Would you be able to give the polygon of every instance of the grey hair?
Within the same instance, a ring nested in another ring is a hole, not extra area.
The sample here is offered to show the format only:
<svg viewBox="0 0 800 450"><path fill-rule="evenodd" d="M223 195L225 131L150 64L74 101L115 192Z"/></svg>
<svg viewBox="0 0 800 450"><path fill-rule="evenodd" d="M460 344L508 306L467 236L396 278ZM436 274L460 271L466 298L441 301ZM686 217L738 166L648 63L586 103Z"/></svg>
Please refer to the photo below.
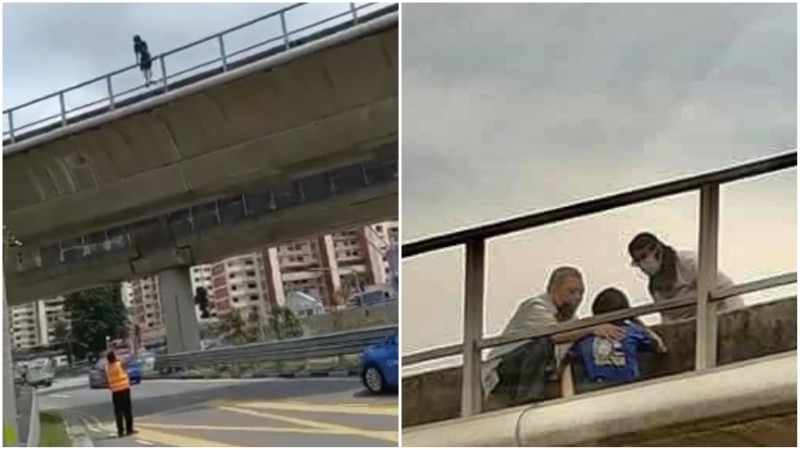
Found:
<svg viewBox="0 0 800 450"><path fill-rule="evenodd" d="M575 267L567 266L562 266L552 271L547 285L547 292L550 292L562 283L566 279L570 277L574 277L582 281L583 277L581 271Z"/></svg>

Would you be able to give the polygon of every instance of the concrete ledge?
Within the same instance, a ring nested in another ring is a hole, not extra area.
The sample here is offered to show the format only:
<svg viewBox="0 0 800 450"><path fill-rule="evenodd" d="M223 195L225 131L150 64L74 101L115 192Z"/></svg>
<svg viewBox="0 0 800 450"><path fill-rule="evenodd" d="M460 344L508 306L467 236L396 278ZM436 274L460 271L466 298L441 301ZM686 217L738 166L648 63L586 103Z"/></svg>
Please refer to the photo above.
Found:
<svg viewBox="0 0 800 450"><path fill-rule="evenodd" d="M720 316L718 355L719 364L723 365L797 349L797 329L796 300L792 298L754 306ZM461 367L452 367L403 378L402 383L402 426L407 427L460 417ZM685 321L664 326L660 325L653 328L664 338L670 353L659 357L647 355L642 361L644 379L650 379L692 371L694 363L694 321ZM492 411L512 406L504 403L484 402L483 411ZM547 388L547 398L555 398L559 395L557 385L553 384Z"/></svg>
<svg viewBox="0 0 800 450"><path fill-rule="evenodd" d="M728 425L776 416L796 414L797 356L796 351L731 365L712 370L678 375L610 389L578 397L507 409L486 414L408 429L402 434L405 446L585 446L608 445L616 438L627 436L624 440L617 439L616 445L636 445L641 443L635 435L658 430L663 443L680 438L676 432L696 429L699 425L711 423L705 430L726 436ZM782 438L772 441L770 436L745 436L751 441L756 440L759 445L796 445L796 424L783 422Z"/></svg>

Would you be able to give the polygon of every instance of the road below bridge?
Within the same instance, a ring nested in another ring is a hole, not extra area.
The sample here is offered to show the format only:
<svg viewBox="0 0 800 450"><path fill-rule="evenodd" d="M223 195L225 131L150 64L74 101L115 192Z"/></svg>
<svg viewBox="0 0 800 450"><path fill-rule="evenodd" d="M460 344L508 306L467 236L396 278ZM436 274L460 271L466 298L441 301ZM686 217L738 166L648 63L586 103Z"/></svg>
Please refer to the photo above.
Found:
<svg viewBox="0 0 800 450"><path fill-rule="evenodd" d="M333 446L398 446L398 411L396 395L374 396L364 390L359 380L354 378L302 378L297 379L223 380L147 380L133 388L133 405L137 435L117 439L109 391L105 390L90 390L86 384L39 392L41 410L53 410L71 421L84 422L95 446L107 447L152 446L281 446L324 447Z"/></svg>

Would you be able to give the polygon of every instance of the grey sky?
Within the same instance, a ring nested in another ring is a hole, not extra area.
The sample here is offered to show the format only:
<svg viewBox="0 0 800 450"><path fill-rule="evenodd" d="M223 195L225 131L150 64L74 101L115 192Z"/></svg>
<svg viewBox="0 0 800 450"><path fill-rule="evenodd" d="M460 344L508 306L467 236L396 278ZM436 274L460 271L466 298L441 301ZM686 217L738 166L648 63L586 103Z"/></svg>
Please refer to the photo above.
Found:
<svg viewBox="0 0 800 450"><path fill-rule="evenodd" d="M35 4L3 4L3 109L14 106L135 63L132 36L138 33L147 41L152 54L156 55L285 7L289 3L239 3L171 4L133 3ZM280 22L275 18L232 34L225 43L228 52L277 36L280 31ZM290 29L296 29L340 12L348 12L349 3L307 5L287 13L287 24ZM167 60L168 72L185 69L218 56L218 43L210 42ZM69 95L67 101L76 107L81 100L92 101L104 94L106 85L99 83ZM142 77L135 69L129 74L114 79L115 86L130 87L140 84ZM42 112L30 107L19 115L37 116ZM154 62L154 77L160 75L160 68ZM54 100L50 107L55 108L59 104Z"/></svg>
<svg viewBox="0 0 800 450"><path fill-rule="evenodd" d="M403 234L406 241L704 171L716 169L793 149L796 145L796 5L591 4L439 5L403 5L403 215ZM521 299L542 291L547 273L557 263L577 264L585 270L589 286L587 300L603 285L618 284L642 303L645 282L627 265L624 248L633 233L647 227L680 248L693 249L696 241L696 196L689 195L497 240L490 245L487 321L489 332L497 332ZM740 281L796 268L796 170L723 190L721 267ZM459 337L461 288L458 251L406 261L403 267L403 324L405 350L447 343ZM752 227L771 230L768 236L753 237Z"/></svg>

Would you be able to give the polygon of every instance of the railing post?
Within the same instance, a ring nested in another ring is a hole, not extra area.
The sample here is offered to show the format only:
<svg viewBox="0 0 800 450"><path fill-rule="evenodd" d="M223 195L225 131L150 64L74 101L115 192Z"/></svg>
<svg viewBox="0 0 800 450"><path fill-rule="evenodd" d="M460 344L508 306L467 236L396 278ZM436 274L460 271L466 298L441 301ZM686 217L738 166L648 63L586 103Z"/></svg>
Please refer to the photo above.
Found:
<svg viewBox="0 0 800 450"><path fill-rule="evenodd" d="M114 109L115 107L115 103L112 84L111 76L109 75L106 79L106 85L109 98L110 109Z"/></svg>
<svg viewBox="0 0 800 450"><path fill-rule="evenodd" d="M163 89L165 93L168 89L167 73L165 65L165 59L163 55L159 57L162 75L162 79Z"/></svg>
<svg viewBox="0 0 800 450"><path fill-rule="evenodd" d="M59 97L61 116L61 120L62 126L66 126L66 111L64 93L62 90L58 95Z"/></svg>
<svg viewBox="0 0 800 450"><path fill-rule="evenodd" d="M218 37L218 41L220 49L222 64L223 71L227 71L227 60L225 48L223 35L221 33Z"/></svg>
<svg viewBox="0 0 800 450"><path fill-rule="evenodd" d="M465 417L480 413L482 400L481 371L481 350L480 345L483 335L484 293L485 269L485 242L482 238L468 242L466 246L464 323L463 336L463 358L461 417Z"/></svg>
<svg viewBox="0 0 800 450"><path fill-rule="evenodd" d="M285 15L285 12L282 11L279 15L281 23L282 33L283 33L284 43L287 50L290 46L289 35L288 33Z"/></svg>
<svg viewBox="0 0 800 450"><path fill-rule="evenodd" d="M350 5L351 15L352 13L353 19L353 24L357 24L358 22L358 18L357 9L355 3L351 2Z"/></svg>
<svg viewBox="0 0 800 450"><path fill-rule="evenodd" d="M13 143L15 140L14 130L13 117L13 110L8 110L8 121L9 129L10 141Z"/></svg>
<svg viewBox="0 0 800 450"><path fill-rule="evenodd" d="M717 285L718 239L719 209L719 184L711 184L701 187L700 207L699 248L697 286L698 300L697 305L695 370L702 370L714 367L716 363L717 349L717 302L708 302Z"/></svg>

